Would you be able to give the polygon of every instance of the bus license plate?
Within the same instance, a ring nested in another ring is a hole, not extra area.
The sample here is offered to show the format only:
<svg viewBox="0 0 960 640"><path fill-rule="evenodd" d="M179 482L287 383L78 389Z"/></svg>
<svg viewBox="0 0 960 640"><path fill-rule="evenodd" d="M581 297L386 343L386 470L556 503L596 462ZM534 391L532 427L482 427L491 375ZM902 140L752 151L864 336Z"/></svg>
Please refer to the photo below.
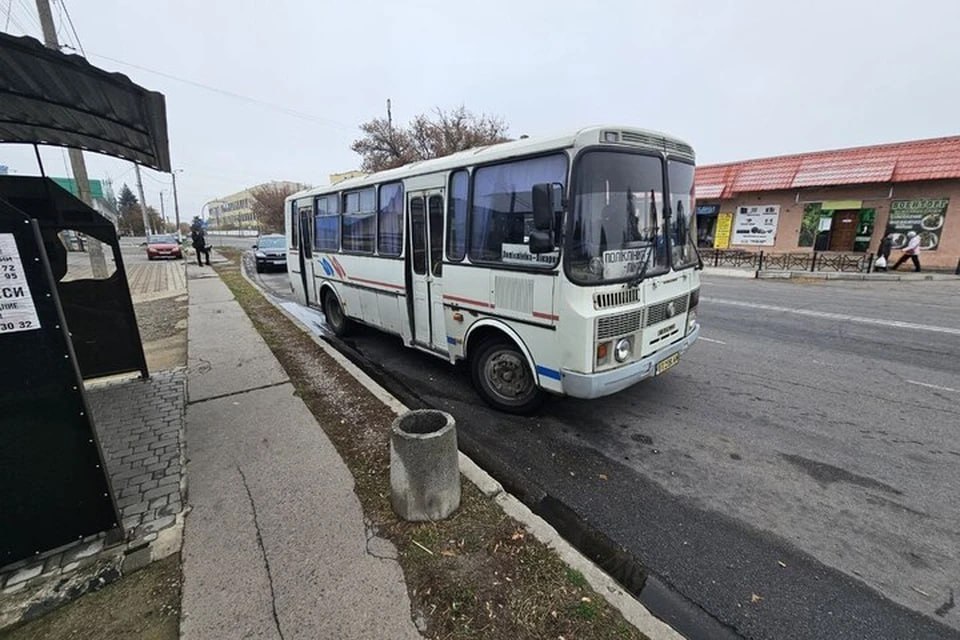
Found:
<svg viewBox="0 0 960 640"><path fill-rule="evenodd" d="M679 361L680 353L676 353L658 362L655 369L655 375L659 375L676 365Z"/></svg>

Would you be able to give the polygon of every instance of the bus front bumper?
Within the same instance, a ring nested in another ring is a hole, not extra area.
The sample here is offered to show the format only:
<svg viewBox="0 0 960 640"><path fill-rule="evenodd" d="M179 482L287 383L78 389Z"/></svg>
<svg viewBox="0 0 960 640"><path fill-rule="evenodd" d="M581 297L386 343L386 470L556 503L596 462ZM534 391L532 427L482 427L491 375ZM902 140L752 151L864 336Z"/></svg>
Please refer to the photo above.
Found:
<svg viewBox="0 0 960 640"><path fill-rule="evenodd" d="M598 373L586 374L562 369L562 379L563 393L576 398L591 399L606 396L620 391L654 375L658 363L675 354L682 354L698 339L700 330L699 323L684 338L646 358L613 370Z"/></svg>

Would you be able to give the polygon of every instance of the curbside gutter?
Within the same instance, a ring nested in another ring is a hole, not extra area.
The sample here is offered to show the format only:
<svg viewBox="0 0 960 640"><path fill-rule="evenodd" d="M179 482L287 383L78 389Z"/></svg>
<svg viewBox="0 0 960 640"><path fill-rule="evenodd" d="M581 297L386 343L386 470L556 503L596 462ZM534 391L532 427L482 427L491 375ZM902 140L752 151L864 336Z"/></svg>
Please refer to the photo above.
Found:
<svg viewBox="0 0 960 640"><path fill-rule="evenodd" d="M559 558L571 568L580 572L594 591L620 612L624 619L652 640L683 640L683 636L669 625L656 617L608 574L564 539L554 527L505 490L501 484L460 450L458 454L460 472L485 495L496 503L505 513L519 522L538 540L556 552ZM346 356L327 341L320 337L300 319L286 310L257 282L247 274L241 253L240 273L245 280L260 292L267 301L296 326L378 399L398 415L408 412L408 407L373 379Z"/></svg>

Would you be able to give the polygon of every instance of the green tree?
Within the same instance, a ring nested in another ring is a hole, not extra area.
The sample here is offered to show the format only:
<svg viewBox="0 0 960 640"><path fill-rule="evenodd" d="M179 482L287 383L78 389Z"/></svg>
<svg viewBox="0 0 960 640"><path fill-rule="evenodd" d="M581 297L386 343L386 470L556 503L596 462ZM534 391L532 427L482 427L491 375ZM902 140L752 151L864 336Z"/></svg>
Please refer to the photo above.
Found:
<svg viewBox="0 0 960 640"><path fill-rule="evenodd" d="M407 126L396 126L384 118L375 118L359 126L365 135L352 143L351 149L362 157L362 170L369 172L379 171L397 167L411 162L445 156L463 150L508 141L508 126L501 117L482 114L473 114L462 105L448 112L436 107L432 115L422 114L416 116Z"/></svg>
<svg viewBox="0 0 960 640"><path fill-rule="evenodd" d="M120 216L118 224L120 229L121 234L139 236L144 235L143 223L140 206L137 198L130 189L127 184L124 184L117 198L117 206Z"/></svg>

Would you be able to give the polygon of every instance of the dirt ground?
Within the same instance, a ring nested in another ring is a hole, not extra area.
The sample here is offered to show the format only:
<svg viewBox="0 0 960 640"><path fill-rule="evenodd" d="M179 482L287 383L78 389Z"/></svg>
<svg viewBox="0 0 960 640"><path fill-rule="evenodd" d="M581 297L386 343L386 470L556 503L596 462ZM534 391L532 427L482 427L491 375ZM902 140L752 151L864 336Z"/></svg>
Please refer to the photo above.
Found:
<svg viewBox="0 0 960 640"><path fill-rule="evenodd" d="M38 619L18 627L0 632L0 640L82 640L98 638L117 640L176 640L179 636L180 596L180 558L177 554L151 565L99 590L85 596Z"/></svg>
<svg viewBox="0 0 960 640"><path fill-rule="evenodd" d="M168 297L134 304L149 371L166 370L187 365L187 295Z"/></svg>

